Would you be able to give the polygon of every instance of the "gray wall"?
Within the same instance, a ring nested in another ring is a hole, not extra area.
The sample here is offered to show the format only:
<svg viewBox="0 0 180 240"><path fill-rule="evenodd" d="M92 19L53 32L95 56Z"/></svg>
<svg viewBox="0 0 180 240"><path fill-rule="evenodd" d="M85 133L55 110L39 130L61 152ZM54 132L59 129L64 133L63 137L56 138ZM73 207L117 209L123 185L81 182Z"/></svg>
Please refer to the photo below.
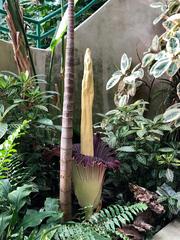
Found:
<svg viewBox="0 0 180 240"><path fill-rule="evenodd" d="M113 106L113 92L106 92L105 88L106 82L119 64L121 55L125 52L133 58L134 65L138 62L137 51L141 57L143 51L148 48L154 35L158 32L159 26L153 26L152 21L159 13L157 12L148 5L155 0L109 0L106 4L77 28L75 32L75 87L76 91L75 98L76 103L75 105L76 121L77 125L79 121L80 103L80 92L83 73L83 59L86 48L91 48L93 57L94 67L95 93L95 98L94 113L103 113ZM12 50L9 44L0 41L0 54L1 58L0 65L0 70L4 70L17 71L14 63ZM50 54L48 49L46 50L33 50L33 54L38 74L46 74L50 60ZM59 67L60 63L58 54L60 54L58 50L53 71L55 82L59 77ZM142 92L141 90L142 95L146 95L146 88Z"/></svg>
<svg viewBox="0 0 180 240"><path fill-rule="evenodd" d="M106 92L105 87L107 81L120 63L120 58L124 52L133 58L133 62L134 64L138 63L137 50L140 56L142 56L143 51L149 47L154 35L159 32L159 27L152 24L154 18L158 16L159 13L150 7L150 3L154 0L110 0L98 11L76 29L75 38L75 56L76 60L75 65L75 72L76 80L75 78L76 94L76 114L79 109L80 104L78 91L81 87L81 81L83 73L83 59L85 50L87 47L91 48L94 64L95 95L95 100L94 113L103 113L114 106L113 99L113 91ZM141 96L146 96L147 94L146 89L141 90Z"/></svg>

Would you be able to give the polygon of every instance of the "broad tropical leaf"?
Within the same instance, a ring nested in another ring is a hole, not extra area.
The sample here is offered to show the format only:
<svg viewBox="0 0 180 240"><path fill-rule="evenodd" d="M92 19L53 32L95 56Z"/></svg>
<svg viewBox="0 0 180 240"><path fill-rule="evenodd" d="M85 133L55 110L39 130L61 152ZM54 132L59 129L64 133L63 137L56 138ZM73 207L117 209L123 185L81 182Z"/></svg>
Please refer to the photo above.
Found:
<svg viewBox="0 0 180 240"><path fill-rule="evenodd" d="M16 210L17 211L19 211L26 203L27 199L31 192L37 192L37 189L35 189L34 185L28 185L26 184L22 186L17 188L17 189L9 193L8 196L9 201Z"/></svg>
<svg viewBox="0 0 180 240"><path fill-rule="evenodd" d="M5 239L3 238L4 236L4 232L6 228L7 228L11 221L12 217L12 215L9 215L9 214L5 212L6 213L1 213L0 216L0 239Z"/></svg>
<svg viewBox="0 0 180 240"><path fill-rule="evenodd" d="M0 180L0 199L2 200L3 199L7 199L9 193L11 189L11 187L10 183L8 179L2 179L4 180Z"/></svg>
<svg viewBox="0 0 180 240"><path fill-rule="evenodd" d="M55 211L42 211L42 212L40 211L29 209L24 217L20 226L21 228L22 226L25 231L26 229L31 227L32 228L37 226L41 224L43 220L47 218L52 217L55 215L57 215L57 212ZM61 216L63 215L61 212Z"/></svg>

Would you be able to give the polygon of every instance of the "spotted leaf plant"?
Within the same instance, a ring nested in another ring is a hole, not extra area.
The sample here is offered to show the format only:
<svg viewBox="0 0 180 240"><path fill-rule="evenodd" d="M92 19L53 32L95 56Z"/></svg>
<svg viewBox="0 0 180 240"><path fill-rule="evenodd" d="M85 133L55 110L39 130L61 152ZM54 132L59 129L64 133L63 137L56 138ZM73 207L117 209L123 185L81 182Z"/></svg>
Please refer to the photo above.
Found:
<svg viewBox="0 0 180 240"><path fill-rule="evenodd" d="M180 67L180 14L177 14L170 17L163 23L163 25L167 31L164 34L159 37L155 36L152 42L152 44L150 48L143 58L142 61L142 67L146 67L149 66L150 70L150 74L157 78L161 77L162 75L166 73L169 77L173 77L178 71Z"/></svg>
<svg viewBox="0 0 180 240"><path fill-rule="evenodd" d="M155 2L150 5L153 8L160 9L161 13L153 22L153 24L156 24L162 20L166 18L166 16L170 16L179 12L180 10L180 0L170 0L164 1L165 0L161 1Z"/></svg>
<svg viewBox="0 0 180 240"><path fill-rule="evenodd" d="M108 90L112 88L116 85L118 84L118 89L115 95L115 104L120 107L121 107L127 104L130 98L131 97L135 96L137 88L142 84L142 81L141 81L144 76L144 71L139 64L133 68L132 67L132 58L129 58L126 53L124 53L121 58L120 69L113 73L112 77L108 81L106 86L106 90Z"/></svg>
<svg viewBox="0 0 180 240"><path fill-rule="evenodd" d="M155 24L161 20L164 20L162 24L165 30L165 31L160 37L156 36L154 38L151 46L145 54L142 60L142 67L148 67L150 75L154 76L155 78L159 78L166 74L172 81L174 76L179 74L180 64L180 0L170 0L165 3L161 2L151 4L151 7L156 8L161 8L162 13L159 17L155 19L154 24ZM176 85L177 87L177 95L180 100L179 88L180 90L180 80L178 80Z"/></svg>

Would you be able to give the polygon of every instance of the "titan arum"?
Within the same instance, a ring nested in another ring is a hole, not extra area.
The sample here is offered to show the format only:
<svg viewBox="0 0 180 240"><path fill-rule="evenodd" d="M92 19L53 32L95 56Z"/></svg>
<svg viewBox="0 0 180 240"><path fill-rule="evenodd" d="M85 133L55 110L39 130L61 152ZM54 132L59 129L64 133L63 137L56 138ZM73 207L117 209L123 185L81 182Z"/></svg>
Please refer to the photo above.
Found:
<svg viewBox="0 0 180 240"><path fill-rule="evenodd" d="M86 214L86 218L89 218L92 214L94 209L96 209L100 203L105 172L107 168L115 169L119 167L119 161L115 160L115 153L107 144L103 142L98 134L93 135L93 124L92 117L94 94L93 67L90 49L87 49L85 54L84 63L84 74L82 83L81 106L81 144L75 144L73 147L73 155L74 159L73 166L73 175L72 175L75 193L79 202L80 206L84 208Z"/></svg>

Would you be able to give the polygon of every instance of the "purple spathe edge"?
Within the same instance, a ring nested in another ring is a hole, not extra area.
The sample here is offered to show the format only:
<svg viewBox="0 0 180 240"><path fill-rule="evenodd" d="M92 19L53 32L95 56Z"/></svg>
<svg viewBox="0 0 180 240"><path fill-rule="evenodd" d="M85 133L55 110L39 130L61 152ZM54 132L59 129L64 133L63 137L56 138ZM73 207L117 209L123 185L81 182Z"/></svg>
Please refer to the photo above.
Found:
<svg viewBox="0 0 180 240"><path fill-rule="evenodd" d="M116 155L114 150L107 145L106 143L101 140L100 135L101 134L95 134L94 137L93 141L94 143L94 157L82 155L81 152L80 144L74 144L73 147L73 157L77 164L85 165L84 166L84 167L98 165L102 165L107 168L112 169L118 169L119 167L120 162L116 159Z"/></svg>

